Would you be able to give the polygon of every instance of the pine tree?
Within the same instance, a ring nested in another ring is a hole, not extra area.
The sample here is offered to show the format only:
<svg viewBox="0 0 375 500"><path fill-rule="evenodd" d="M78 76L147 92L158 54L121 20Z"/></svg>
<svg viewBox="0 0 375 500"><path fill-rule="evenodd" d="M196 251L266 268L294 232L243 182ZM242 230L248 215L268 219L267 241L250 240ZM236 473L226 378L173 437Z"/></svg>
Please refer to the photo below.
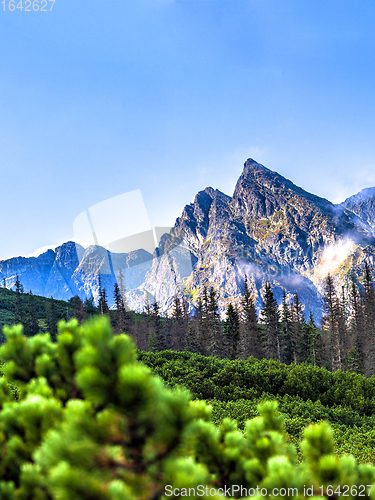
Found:
<svg viewBox="0 0 375 500"><path fill-rule="evenodd" d="M226 313L226 319L224 325L224 339L222 351L222 357L232 359L236 359L237 355L238 348L239 332L239 315L237 311L233 306L232 303L229 303Z"/></svg>
<svg viewBox="0 0 375 500"><path fill-rule="evenodd" d="M23 306L21 294L21 285L18 274L17 273L15 285L16 285L16 297L15 310L14 319L15 323L18 323L25 324L25 319Z"/></svg>
<svg viewBox="0 0 375 500"><path fill-rule="evenodd" d="M102 284L101 275L99 271L98 276L99 296L99 301L98 305L99 311L101 315L108 314L109 314L109 310L106 291L102 286Z"/></svg>
<svg viewBox="0 0 375 500"><path fill-rule="evenodd" d="M145 295L145 309L144 309L146 316L150 317L151 315L151 307L149 294L146 290Z"/></svg>
<svg viewBox="0 0 375 500"><path fill-rule="evenodd" d="M280 337L281 341L281 360L283 363L290 364L295 361L295 345L292 324L292 314L287 303L287 298L285 290L283 290L282 304L281 309L281 333Z"/></svg>
<svg viewBox="0 0 375 500"><path fill-rule="evenodd" d="M245 275L244 284L244 293L241 302L241 312L240 335L240 357L246 360L249 356L253 356L260 360L263 356L263 353L260 336L254 297L249 289L247 277Z"/></svg>
<svg viewBox="0 0 375 500"><path fill-rule="evenodd" d="M352 339L352 351L348 358L348 369L359 373L363 373L365 359L364 342L364 313L361 299L356 282L354 272L351 275L351 283L349 295L350 313L350 328ZM353 365L355 365L355 369L353 369Z"/></svg>
<svg viewBox="0 0 375 500"><path fill-rule="evenodd" d="M209 293L208 314L208 336L209 340L208 351L210 355L220 355L222 351L223 343L223 336L220 319L219 309L217 299L217 293L212 286Z"/></svg>
<svg viewBox="0 0 375 500"><path fill-rule="evenodd" d="M297 364L306 361L307 345L307 340L305 336L306 329L305 328L305 320L302 305L300 301L298 293L294 295L291 311L292 315L292 334L293 362Z"/></svg>
<svg viewBox="0 0 375 500"><path fill-rule="evenodd" d="M103 294L102 285L101 274L99 270L98 275L98 306L99 312L102 316L103 314L103 307L102 298Z"/></svg>
<svg viewBox="0 0 375 500"><path fill-rule="evenodd" d="M195 307L194 312L192 319L192 323L191 327L194 336L198 343L197 353L204 354L203 345L201 336L202 332L203 318L203 302L201 297L198 297Z"/></svg>
<svg viewBox="0 0 375 500"><path fill-rule="evenodd" d="M116 311L114 318L114 328L116 333L130 333L130 318L126 310L125 305L123 300L123 296L121 293L121 289L117 282L115 282L114 287L114 296Z"/></svg>
<svg viewBox="0 0 375 500"><path fill-rule="evenodd" d="M74 317L81 323L87 319L87 314L82 299L77 295L76 294L73 298L72 302L73 308L73 317Z"/></svg>
<svg viewBox="0 0 375 500"><path fill-rule="evenodd" d="M182 351L185 347L185 341L186 331L184 321L183 311L182 306L182 302L176 292L173 301L173 307L172 316L170 321L171 325L171 338L172 348L177 351Z"/></svg>
<svg viewBox="0 0 375 500"><path fill-rule="evenodd" d="M158 348L158 350L165 350L169 348L169 339L166 337L161 320L159 304L155 298L153 303L151 307L152 307L151 318L152 332L154 332Z"/></svg>
<svg viewBox="0 0 375 500"><path fill-rule="evenodd" d="M370 267L366 260L365 264L364 283L363 310L364 312L364 339L366 355L364 361L364 374L369 377L375 373L375 294Z"/></svg>
<svg viewBox="0 0 375 500"><path fill-rule="evenodd" d="M39 327L37 315L35 307L35 303L33 294L30 289L28 301L28 312L27 317L24 324L24 331L26 336L29 337L36 335L39 331Z"/></svg>
<svg viewBox="0 0 375 500"><path fill-rule="evenodd" d="M334 371L342 369L345 356L344 347L346 332L344 326L343 314L341 310L340 303L337 297L332 276L328 274L325 285L325 294L323 298L323 303L324 315L322 318L322 324L325 328L327 351L330 369Z"/></svg>
<svg viewBox="0 0 375 500"><path fill-rule="evenodd" d="M185 340L186 350L193 353L200 353L200 347L198 330L196 324L192 323L193 324L190 324L187 332Z"/></svg>
<svg viewBox="0 0 375 500"><path fill-rule="evenodd" d="M92 317L93 315L98 313L98 309L99 308L95 307L94 301L94 297L91 295L90 297L85 299L84 303L84 307L86 311L88 317Z"/></svg>
<svg viewBox="0 0 375 500"><path fill-rule="evenodd" d="M310 311L309 319L308 323L304 325L305 335L306 340L307 338L306 358L303 360L314 367L321 366L322 362L321 355L322 348L321 331L317 327L315 323L314 317L312 312Z"/></svg>
<svg viewBox="0 0 375 500"><path fill-rule="evenodd" d="M261 312L261 319L265 326L264 339L264 348L267 359L281 360L280 331L280 327L279 322L280 318L278 306L277 302L273 294L270 283L265 283L264 300L264 306Z"/></svg>
<svg viewBox="0 0 375 500"><path fill-rule="evenodd" d="M7 288L6 284L6 280L4 276L3 281L3 288Z"/></svg>
<svg viewBox="0 0 375 500"><path fill-rule="evenodd" d="M182 312L182 335L185 340L182 344L182 348L184 349L186 348L186 336L189 330L190 322L191 322L190 318L188 302L183 294L181 298L180 297L180 301Z"/></svg>
<svg viewBox="0 0 375 500"><path fill-rule="evenodd" d="M120 269L118 275L117 280L119 288L119 291L121 295L123 305L126 311L126 294L125 279L123 274L122 269Z"/></svg>
<svg viewBox="0 0 375 500"><path fill-rule="evenodd" d="M148 348L148 343L150 339L153 319L152 316L152 310L150 300L150 296L148 291L144 291L144 302L143 321L137 321L134 327L137 340L137 345L143 349Z"/></svg>
<svg viewBox="0 0 375 500"><path fill-rule="evenodd" d="M51 299L47 302L46 311L47 323L48 331L50 335L52 340L54 341L56 340L57 332L57 320L58 322L56 310L55 301L53 297L51 297Z"/></svg>
<svg viewBox="0 0 375 500"><path fill-rule="evenodd" d="M153 329L151 329L149 336L148 343L147 343L149 351L154 353L160 350L158 341L157 340L156 335Z"/></svg>
<svg viewBox="0 0 375 500"><path fill-rule="evenodd" d="M341 292L339 300L338 310L339 312L338 323L338 327L342 344L343 355L345 358L348 352L351 347L351 340L348 332L349 316L349 303L350 297L348 297L344 284L341 288Z"/></svg>
<svg viewBox="0 0 375 500"><path fill-rule="evenodd" d="M205 355L211 355L210 344L210 332L209 317L210 313L209 296L208 291L206 286L204 286L202 298L200 296L198 299L196 309L197 317L199 317L198 324L199 322L199 329L200 345L201 353Z"/></svg>

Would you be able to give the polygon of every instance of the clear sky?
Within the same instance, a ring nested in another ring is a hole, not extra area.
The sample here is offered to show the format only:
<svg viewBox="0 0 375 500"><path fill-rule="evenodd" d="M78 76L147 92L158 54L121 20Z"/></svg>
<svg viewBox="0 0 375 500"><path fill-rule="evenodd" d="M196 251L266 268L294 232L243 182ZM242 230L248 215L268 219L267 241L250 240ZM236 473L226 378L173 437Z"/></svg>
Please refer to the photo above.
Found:
<svg viewBox="0 0 375 500"><path fill-rule="evenodd" d="M11 10L7 1L0 4L0 228L1 236L0 259L29 254L46 245L56 245L73 238L73 221L84 210L109 198L140 189L152 226L172 225L186 203L193 201L196 192L210 185L231 195L246 158L251 157L311 192L338 203L363 188L375 185L375 1L365 0L56 0L51 12Z"/></svg>

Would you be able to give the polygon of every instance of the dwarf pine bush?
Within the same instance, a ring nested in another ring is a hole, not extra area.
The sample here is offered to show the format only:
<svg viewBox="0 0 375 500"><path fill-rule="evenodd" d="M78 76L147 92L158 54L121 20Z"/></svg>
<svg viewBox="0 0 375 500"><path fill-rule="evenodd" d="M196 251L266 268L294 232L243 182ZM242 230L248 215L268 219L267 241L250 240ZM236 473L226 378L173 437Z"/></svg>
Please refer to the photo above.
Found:
<svg viewBox="0 0 375 500"><path fill-rule="evenodd" d="M368 493L375 477L375 468L370 465L357 464L352 456L336 457L333 453L332 431L327 423L311 426L306 430L302 445L305 461L297 464L295 447L286 442L282 418L275 402L259 405L260 417L247 421L244 432L238 430L236 422L226 418L218 428L211 422L211 407L200 401L192 401L188 391L181 389L167 389L159 378L151 374L150 369L138 362L132 340L126 335L114 335L106 317L95 319L80 326L76 320L60 324L56 343L52 343L48 334L25 338L20 325L3 329L7 340L0 350L4 376L0 380L0 500L140 500L152 500L190 495L202 498L219 498L222 493L233 496L266 496L306 497L304 488L310 488L311 495L338 498L346 485L349 498L360 496L375 498L375 492Z"/></svg>

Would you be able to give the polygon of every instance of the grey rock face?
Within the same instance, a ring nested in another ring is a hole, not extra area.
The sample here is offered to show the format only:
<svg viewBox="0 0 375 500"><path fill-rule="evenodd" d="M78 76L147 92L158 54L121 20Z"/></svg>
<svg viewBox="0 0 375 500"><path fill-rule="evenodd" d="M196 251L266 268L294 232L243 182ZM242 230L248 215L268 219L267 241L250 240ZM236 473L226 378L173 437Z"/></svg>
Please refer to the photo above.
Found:
<svg viewBox="0 0 375 500"><path fill-rule="evenodd" d="M30 290L35 294L58 299L67 300L77 294L83 299L93 296L97 301L99 292L98 277L100 272L102 279L102 286L106 288L110 305L113 305L113 288L120 269L122 269L127 289L138 288L144 281L146 272L152 267L152 255L142 249L128 254L112 254L100 246L91 246L86 249L73 242L67 242L53 250L49 250L38 257L23 258L19 257L0 262L0 275L1 285L5 277L7 288L14 288L17 273L26 292Z"/></svg>
<svg viewBox="0 0 375 500"><path fill-rule="evenodd" d="M364 223L364 227L370 230L375 237L375 187L374 187L364 189L357 194L350 197L345 200L341 205L359 217L360 220Z"/></svg>
<svg viewBox="0 0 375 500"><path fill-rule="evenodd" d="M83 298L93 295L97 300L99 271L111 304L114 284L120 268L124 273L127 291L126 299L130 308L139 311L144 309L146 296L151 301L157 299L163 312L171 312L174 293L183 293L193 307L204 286L214 286L218 293L222 314L229 302L238 303L243 292L244 277L247 276L256 299L258 310L262 305L263 288L266 281L271 282L276 298L280 301L284 288L290 301L297 291L308 313L312 311L317 321L320 317L324 279L329 272L336 277L338 286L347 285L351 269L359 276L366 260L375 272L375 188L364 190L338 205L305 191L280 175L249 158L237 183L232 197L210 187L198 193L192 203L186 206L172 229L160 239L159 247L151 254L142 249L127 253L111 253L99 246L92 246L86 249L69 242L36 258L16 258L0 262L0 281L5 277L8 287L13 287L18 273L26 291L30 289L36 294L65 299L77 294Z"/></svg>
<svg viewBox="0 0 375 500"><path fill-rule="evenodd" d="M318 320L321 315L321 301L324 279L328 272L337 275L338 284L344 283L351 267L360 269L365 259L372 256L374 239L367 226L361 223L357 215L343 206L336 206L327 200L307 192L280 175L250 159L245 163L243 172L238 181L232 198L212 188L207 188L197 194L193 203L185 207L181 217L177 219L174 227L163 242L160 259L147 274L145 287L155 295L166 311L170 308L173 285L170 289L165 284L174 285L174 290L182 289L193 305L203 286L214 286L218 292L222 313L229 302L238 302L242 294L245 273L251 282L259 309L262 305L263 286L265 281L271 282L276 296L280 301L284 288L290 300L297 291L306 308L306 313L312 311ZM167 266L167 258L163 252L178 239L184 242L185 247L190 251L193 271L189 276L177 275L172 266Z"/></svg>

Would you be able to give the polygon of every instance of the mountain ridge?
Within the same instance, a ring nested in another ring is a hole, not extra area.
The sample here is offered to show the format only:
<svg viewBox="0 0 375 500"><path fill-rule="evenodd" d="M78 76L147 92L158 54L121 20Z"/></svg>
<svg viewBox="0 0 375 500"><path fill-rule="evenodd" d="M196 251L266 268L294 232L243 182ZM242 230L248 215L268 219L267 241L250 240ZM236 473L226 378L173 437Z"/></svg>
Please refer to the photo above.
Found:
<svg viewBox="0 0 375 500"><path fill-rule="evenodd" d="M120 268L124 271L127 290L126 299L132 309L141 310L147 300L157 299L163 312L172 310L174 293L184 294L193 307L204 286L214 286L217 290L222 313L230 301L238 303L243 290L244 276L248 278L259 309L262 305L264 282L270 281L278 300L285 289L289 302L297 291L308 312L312 311L317 319L321 314L321 301L325 271L333 272L339 286L347 284L351 267L360 278L365 259L375 272L375 188L368 188L336 205L326 199L310 193L279 174L248 158L231 197L209 186L198 192L193 202L185 206L170 232L163 235L153 255L141 249L126 254L112 253L99 246L84 248L73 242L68 242L37 257L17 257L0 262L0 280L6 279L7 286L14 287L15 275L19 274L26 290L31 289L34 293L66 300L76 293L83 298L92 295L98 297L98 272L102 274L102 282L110 296Z"/></svg>

